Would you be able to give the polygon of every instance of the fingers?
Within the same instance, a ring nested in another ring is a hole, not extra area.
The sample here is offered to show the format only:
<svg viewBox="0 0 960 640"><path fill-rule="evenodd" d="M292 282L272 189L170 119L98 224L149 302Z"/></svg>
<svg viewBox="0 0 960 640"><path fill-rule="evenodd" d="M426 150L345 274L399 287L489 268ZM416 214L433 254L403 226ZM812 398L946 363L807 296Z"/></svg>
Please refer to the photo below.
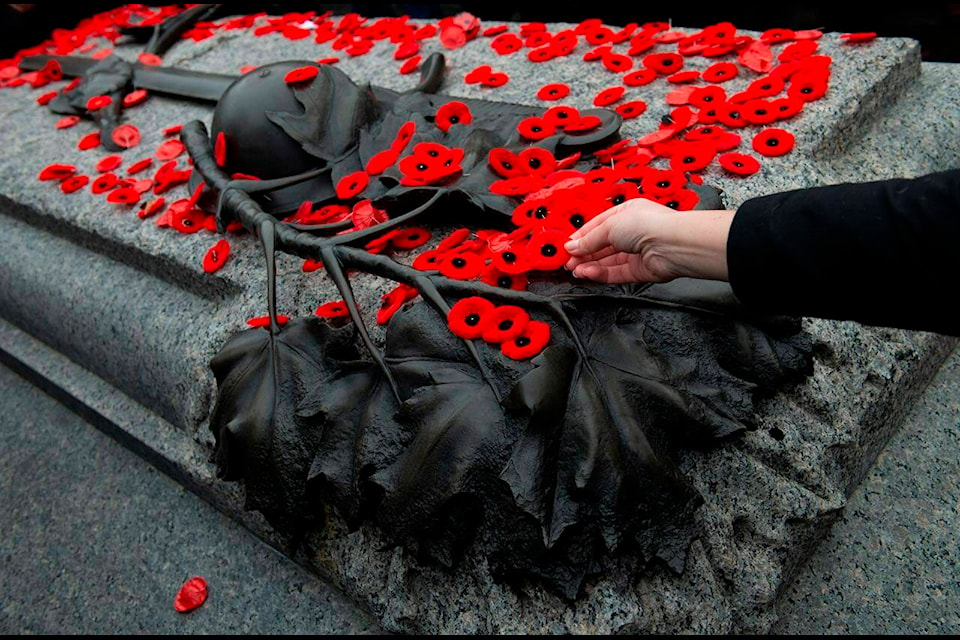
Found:
<svg viewBox="0 0 960 640"><path fill-rule="evenodd" d="M580 277L598 282L613 284L618 284L637 281L632 274L629 263L625 263L613 266L604 266L597 263L590 263L577 268L575 274Z"/></svg>
<svg viewBox="0 0 960 640"><path fill-rule="evenodd" d="M572 271L578 265L589 262L598 261L604 258L617 253L617 249L611 245L595 253L583 256L571 256L565 266L565 268Z"/></svg>

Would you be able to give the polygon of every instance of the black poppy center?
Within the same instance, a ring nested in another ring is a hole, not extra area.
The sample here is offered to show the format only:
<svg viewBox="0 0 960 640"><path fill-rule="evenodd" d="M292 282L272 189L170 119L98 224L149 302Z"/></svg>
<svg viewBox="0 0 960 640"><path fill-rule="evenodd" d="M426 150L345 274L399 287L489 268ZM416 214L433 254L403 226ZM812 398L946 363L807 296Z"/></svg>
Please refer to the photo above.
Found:
<svg viewBox="0 0 960 640"><path fill-rule="evenodd" d="M181 224L185 227L193 227L193 222L189 219L186 218L182 219Z"/></svg>
<svg viewBox="0 0 960 640"><path fill-rule="evenodd" d="M565 112L563 111L556 113L556 117L562 119L566 119L569 115Z"/></svg>
<svg viewBox="0 0 960 640"><path fill-rule="evenodd" d="M618 205L623 203L626 199L624 195L622 194L616 194L611 200L611 201L614 205Z"/></svg>
<svg viewBox="0 0 960 640"><path fill-rule="evenodd" d="M465 320L465 323L470 326L475 326L479 324L481 318L478 314L474 313L467 316Z"/></svg>
<svg viewBox="0 0 960 640"><path fill-rule="evenodd" d="M669 201L671 202L667 202L665 206L666 206L673 209L678 209L680 204L676 201Z"/></svg>
<svg viewBox="0 0 960 640"><path fill-rule="evenodd" d="M580 214L575 214L569 218L572 225L576 228L582 227L585 223L584 217Z"/></svg>
<svg viewBox="0 0 960 640"><path fill-rule="evenodd" d="M428 167L427 165L423 163L419 163L416 167L418 171L426 171Z"/></svg>
<svg viewBox="0 0 960 640"><path fill-rule="evenodd" d="M696 158L692 156L688 156L682 159L685 164L691 164L695 162Z"/></svg>
<svg viewBox="0 0 960 640"><path fill-rule="evenodd" d="M766 109L756 109L755 112L756 115L758 115L762 116L767 114L768 113Z"/></svg>
<svg viewBox="0 0 960 640"><path fill-rule="evenodd" d="M531 158L528 163L530 167L534 169L538 169L541 165L541 161L537 158Z"/></svg>
<svg viewBox="0 0 960 640"><path fill-rule="evenodd" d="M448 119L451 124L455 124L459 122L460 120L458 116L454 115L453 115L448 118Z"/></svg>
<svg viewBox="0 0 960 640"><path fill-rule="evenodd" d="M538 133L542 131L542 128L540 127L541 126L535 125L531 127L531 131L535 133Z"/></svg>
<svg viewBox="0 0 960 640"><path fill-rule="evenodd" d="M529 345L531 341L529 338L525 337L519 337L515 342L516 346L521 347L525 347Z"/></svg>
<svg viewBox="0 0 960 640"><path fill-rule="evenodd" d="M508 251L502 254L503 260L508 263L512 263L516 261L517 257L513 252Z"/></svg>
<svg viewBox="0 0 960 640"><path fill-rule="evenodd" d="M508 288L512 286L512 279L507 276L500 276L497 281L497 285L503 288Z"/></svg>
<svg viewBox="0 0 960 640"><path fill-rule="evenodd" d="M673 62L673 60L667 59L662 61L663 66L667 66L666 67L672 66Z"/></svg>
<svg viewBox="0 0 960 640"><path fill-rule="evenodd" d="M809 87L805 87L801 89L800 92L804 94L809 94L813 92L813 89Z"/></svg>
<svg viewBox="0 0 960 640"><path fill-rule="evenodd" d="M540 205L535 211L535 217L539 219L545 219L548 215L548 211L546 207Z"/></svg>
<svg viewBox="0 0 960 640"><path fill-rule="evenodd" d="M662 124L669 126L670 125L674 124L674 121L671 115L664 115L661 119Z"/></svg>
<svg viewBox="0 0 960 640"><path fill-rule="evenodd" d="M498 325L499 331L508 331L512 328L514 324L512 320L504 320Z"/></svg>
<svg viewBox="0 0 960 640"><path fill-rule="evenodd" d="M554 257L557 253L557 249L554 245L547 244L542 247L541 250L542 255L546 257Z"/></svg>
<svg viewBox="0 0 960 640"><path fill-rule="evenodd" d="M512 170L512 166L509 162L505 161L504 161L501 163L504 169L508 170Z"/></svg>
<svg viewBox="0 0 960 640"><path fill-rule="evenodd" d="M742 163L738 161L735 161L732 163L734 167L741 168L744 166L743 163Z"/></svg>
<svg viewBox="0 0 960 640"><path fill-rule="evenodd" d="M439 156L439 152L435 150L432 150L427 152L427 154L432 157L437 157Z"/></svg>
<svg viewBox="0 0 960 640"><path fill-rule="evenodd" d="M453 266L457 268L463 268L467 263L465 259L461 258L457 257L459 258L454 258L452 261Z"/></svg>
<svg viewBox="0 0 960 640"><path fill-rule="evenodd" d="M670 186L670 182L665 180L661 181L656 184L657 187L662 189L666 188Z"/></svg>
<svg viewBox="0 0 960 640"><path fill-rule="evenodd" d="M771 138L766 141L767 146L774 147L778 146L779 144L779 140L775 138Z"/></svg>
<svg viewBox="0 0 960 640"><path fill-rule="evenodd" d="M734 111L729 114L731 118L735 120L740 120L741 116L740 112L736 111Z"/></svg>
<svg viewBox="0 0 960 640"><path fill-rule="evenodd" d="M713 97L711 96L704 96L702 99L703 102L711 102L713 101Z"/></svg>

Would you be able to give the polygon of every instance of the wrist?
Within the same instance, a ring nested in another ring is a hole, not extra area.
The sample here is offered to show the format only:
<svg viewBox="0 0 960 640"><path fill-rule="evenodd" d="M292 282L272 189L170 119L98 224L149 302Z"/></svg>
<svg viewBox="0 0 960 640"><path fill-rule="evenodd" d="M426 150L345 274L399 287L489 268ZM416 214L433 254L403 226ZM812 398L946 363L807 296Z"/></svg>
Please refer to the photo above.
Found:
<svg viewBox="0 0 960 640"><path fill-rule="evenodd" d="M666 280L679 277L686 277L728 281L726 249L729 232L735 212L723 210L660 212L650 226L650 234L643 241L642 253L644 260Z"/></svg>

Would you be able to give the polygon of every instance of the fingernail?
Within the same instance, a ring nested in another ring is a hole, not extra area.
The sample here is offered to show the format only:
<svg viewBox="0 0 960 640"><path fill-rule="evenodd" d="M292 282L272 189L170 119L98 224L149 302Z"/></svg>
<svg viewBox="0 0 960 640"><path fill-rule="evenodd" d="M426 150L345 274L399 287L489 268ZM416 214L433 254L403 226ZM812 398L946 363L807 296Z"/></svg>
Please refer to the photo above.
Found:
<svg viewBox="0 0 960 640"><path fill-rule="evenodd" d="M572 253L579 249L580 243L580 239L575 239L567 242L564 246L565 250L569 253Z"/></svg>

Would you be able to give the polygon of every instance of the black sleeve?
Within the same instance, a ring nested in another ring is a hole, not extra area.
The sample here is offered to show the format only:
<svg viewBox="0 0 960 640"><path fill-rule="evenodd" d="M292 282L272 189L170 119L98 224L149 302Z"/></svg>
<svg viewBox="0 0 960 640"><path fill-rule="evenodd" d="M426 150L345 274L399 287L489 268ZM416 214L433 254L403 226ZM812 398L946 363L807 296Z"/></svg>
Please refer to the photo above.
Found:
<svg viewBox="0 0 960 640"><path fill-rule="evenodd" d="M793 191L752 199L738 209L731 227L727 249L730 284L742 303L763 312L859 321L866 324L925 330L960 336L960 169L911 179L901 179L858 184L846 184Z"/></svg>

